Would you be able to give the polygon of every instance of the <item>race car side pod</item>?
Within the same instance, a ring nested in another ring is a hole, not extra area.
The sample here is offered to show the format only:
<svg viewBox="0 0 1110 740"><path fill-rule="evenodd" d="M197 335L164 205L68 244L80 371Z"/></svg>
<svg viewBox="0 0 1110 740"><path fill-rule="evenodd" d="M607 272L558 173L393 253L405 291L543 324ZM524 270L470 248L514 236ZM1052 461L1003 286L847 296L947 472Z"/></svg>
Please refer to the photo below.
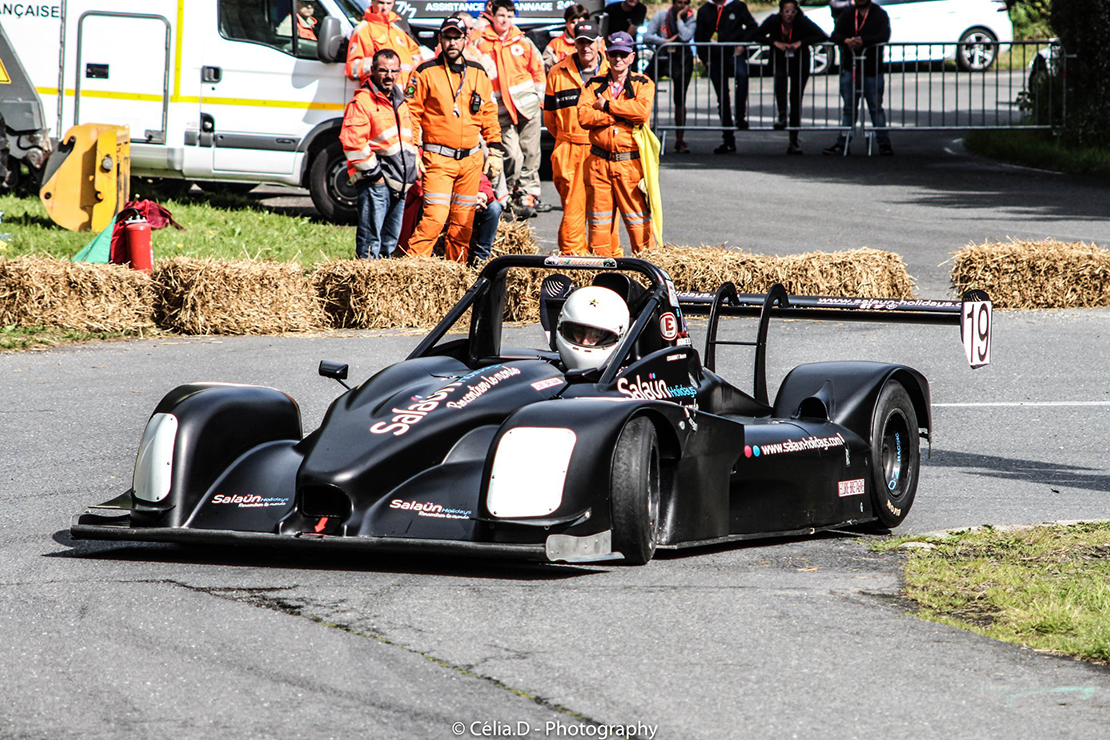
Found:
<svg viewBox="0 0 1110 740"><path fill-rule="evenodd" d="M767 333L770 317L821 320L854 321L874 321L922 324L960 324L966 359L972 368L989 365L992 322L992 306L986 291L974 290L964 293L961 301L930 300L880 299L851 297L789 296L781 284L775 283L767 294L737 294L734 283L726 282L713 294L702 292L678 292L679 306L688 314L709 316L704 363L709 370L715 370L716 345L754 346L756 350L753 395L761 402L768 403L765 370ZM758 315L760 319L756 340L752 342L717 340L717 332L720 315Z"/></svg>

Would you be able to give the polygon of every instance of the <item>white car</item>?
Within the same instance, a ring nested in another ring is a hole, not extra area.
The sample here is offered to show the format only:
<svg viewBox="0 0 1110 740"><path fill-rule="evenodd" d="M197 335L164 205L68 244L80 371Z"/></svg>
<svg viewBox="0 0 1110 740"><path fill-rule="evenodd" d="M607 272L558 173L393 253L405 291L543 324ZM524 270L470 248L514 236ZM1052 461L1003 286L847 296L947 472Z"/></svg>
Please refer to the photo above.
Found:
<svg viewBox="0 0 1110 740"><path fill-rule="evenodd" d="M1013 27L1004 0L873 0L885 9L890 18L892 33L886 59L891 62L910 62L955 60L961 70L982 71L990 67L1013 40ZM802 0L802 12L830 36L834 26L828 0ZM827 72L830 52L835 63L838 52L834 47L820 47L814 50L813 73ZM751 59L753 64L763 64L763 53Z"/></svg>

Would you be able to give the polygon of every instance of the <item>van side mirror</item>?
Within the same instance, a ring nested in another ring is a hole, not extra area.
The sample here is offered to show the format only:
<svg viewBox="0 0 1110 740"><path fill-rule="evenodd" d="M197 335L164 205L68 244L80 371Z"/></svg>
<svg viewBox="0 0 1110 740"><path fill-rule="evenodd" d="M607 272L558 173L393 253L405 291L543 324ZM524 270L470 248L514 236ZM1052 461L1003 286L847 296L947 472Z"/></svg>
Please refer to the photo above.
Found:
<svg viewBox="0 0 1110 740"><path fill-rule="evenodd" d="M339 19L329 16L322 20L317 31L317 57L320 61L328 63L346 62L348 39L344 36Z"/></svg>

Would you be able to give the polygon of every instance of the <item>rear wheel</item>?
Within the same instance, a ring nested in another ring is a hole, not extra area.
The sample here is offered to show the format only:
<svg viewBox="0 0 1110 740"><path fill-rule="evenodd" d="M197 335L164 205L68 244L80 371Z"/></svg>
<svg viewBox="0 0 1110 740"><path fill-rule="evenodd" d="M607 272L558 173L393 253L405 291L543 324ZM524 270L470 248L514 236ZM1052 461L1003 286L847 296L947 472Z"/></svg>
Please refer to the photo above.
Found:
<svg viewBox="0 0 1110 740"><path fill-rule="evenodd" d="M655 551L659 535L661 490L658 435L653 424L645 418L639 417L630 421L621 432L614 454L611 475L611 501L613 549L620 552L628 564L641 565L650 561Z"/></svg>
<svg viewBox="0 0 1110 740"><path fill-rule="evenodd" d="M957 48L957 63L960 69L966 71L983 71L989 68L994 62L998 53L997 38L989 31L983 28L974 28L964 32L959 41Z"/></svg>
<svg viewBox="0 0 1110 740"><path fill-rule="evenodd" d="M357 223L357 191L348 181L345 157L340 143L337 138L318 153L312 163L309 173L309 186L311 198L315 207L324 218L337 223L348 224Z"/></svg>
<svg viewBox="0 0 1110 740"><path fill-rule="evenodd" d="M872 451L872 505L882 527L893 528L903 521L913 503L917 488L920 460L918 419L911 399L903 386L894 380L885 385L877 401L873 416L871 441Z"/></svg>

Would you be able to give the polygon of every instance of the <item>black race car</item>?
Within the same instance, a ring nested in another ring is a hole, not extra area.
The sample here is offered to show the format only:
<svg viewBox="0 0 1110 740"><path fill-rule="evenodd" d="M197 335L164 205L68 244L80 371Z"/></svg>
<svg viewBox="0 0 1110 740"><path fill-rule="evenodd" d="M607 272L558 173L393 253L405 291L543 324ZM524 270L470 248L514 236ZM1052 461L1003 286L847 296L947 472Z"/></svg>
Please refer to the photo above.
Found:
<svg viewBox="0 0 1110 740"><path fill-rule="evenodd" d="M858 525L892 528L905 519L918 483L919 439L931 429L929 384L919 371L902 365L870 362L829 362L801 365L785 376L773 404L767 397L764 367L768 320L775 316L962 324L966 352L973 366L989 363L991 307L984 294L965 296L963 301L899 301L788 296L779 285L766 296L738 295L729 282L714 294L678 293L661 268L639 259L506 256L489 262L472 288L406 360L386 368L333 401L319 429L303 437L298 406L290 396L271 388L199 382L175 388L159 402L143 434L130 491L74 517L71 531L76 538L231 544L269 544L516 556L549 561L623 560L645 564L655 551ZM521 269L547 272L538 296L544 328L552 330L574 282L564 272L616 291L629 307L631 324L602 368L566 370L553 347L518 349L501 346L508 274ZM717 326L720 315L760 315L755 348L754 392L745 393L713 372L717 346ZM683 313L709 314L705 361L691 345ZM323 362L319 372L343 382L347 366ZM470 323L465 336L448 331L462 320Z"/></svg>

